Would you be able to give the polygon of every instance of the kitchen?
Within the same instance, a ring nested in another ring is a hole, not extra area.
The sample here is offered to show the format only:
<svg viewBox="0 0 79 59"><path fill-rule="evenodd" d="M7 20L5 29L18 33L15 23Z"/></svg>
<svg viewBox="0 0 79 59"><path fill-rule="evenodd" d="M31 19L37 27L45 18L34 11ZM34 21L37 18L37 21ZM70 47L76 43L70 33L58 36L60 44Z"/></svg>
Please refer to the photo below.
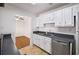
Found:
<svg viewBox="0 0 79 59"><path fill-rule="evenodd" d="M4 7L0 7L0 14L1 12L0 16L1 18L0 27L0 31L1 29L0 33L3 37L7 35L4 35L7 34L8 36L11 36L13 40L14 44L16 44L16 39L15 39L16 37L25 36L29 38L30 38L30 46L33 47L33 45L37 47L49 55L78 55L79 53L79 40L78 42L79 35L78 30L79 32L79 23L78 25L79 19L78 21L79 14L78 16L79 12L79 4L73 3L39 3L35 4L29 3L22 4L24 3L5 3L5 6ZM8 35L9 34L10 34L12 35Z"/></svg>

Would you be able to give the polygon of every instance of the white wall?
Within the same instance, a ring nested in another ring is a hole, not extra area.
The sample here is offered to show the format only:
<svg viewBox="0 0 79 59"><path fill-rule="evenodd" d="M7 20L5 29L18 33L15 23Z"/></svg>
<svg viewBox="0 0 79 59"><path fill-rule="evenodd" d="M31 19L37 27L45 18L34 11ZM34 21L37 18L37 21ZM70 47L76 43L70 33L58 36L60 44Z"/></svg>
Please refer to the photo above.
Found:
<svg viewBox="0 0 79 59"><path fill-rule="evenodd" d="M24 28L25 27L24 29L25 33L24 31L25 35L26 36L30 38L31 38L32 31L32 27L31 24L32 18L31 17L27 17L26 15L25 19L24 23L25 22Z"/></svg>
<svg viewBox="0 0 79 59"><path fill-rule="evenodd" d="M24 20L17 20L16 23L16 37L20 36L24 36L24 27L25 23Z"/></svg>
<svg viewBox="0 0 79 59"><path fill-rule="evenodd" d="M1 33L6 34L10 33L13 34L12 36L15 43L15 39L16 27L16 22L15 17L16 15L27 16L31 16L32 18L33 15L29 13L14 7L15 6L11 6L7 4L6 4L4 8L0 8L2 9L0 16L1 14L1 19L0 20L1 20L3 21L0 21L1 23L1 27L0 28L2 29Z"/></svg>
<svg viewBox="0 0 79 59"><path fill-rule="evenodd" d="M24 20L20 20L16 21L16 37L19 36L23 36L24 35L30 38L31 38L31 32L32 34L31 25L31 19L32 21L31 17L25 16L24 15Z"/></svg>

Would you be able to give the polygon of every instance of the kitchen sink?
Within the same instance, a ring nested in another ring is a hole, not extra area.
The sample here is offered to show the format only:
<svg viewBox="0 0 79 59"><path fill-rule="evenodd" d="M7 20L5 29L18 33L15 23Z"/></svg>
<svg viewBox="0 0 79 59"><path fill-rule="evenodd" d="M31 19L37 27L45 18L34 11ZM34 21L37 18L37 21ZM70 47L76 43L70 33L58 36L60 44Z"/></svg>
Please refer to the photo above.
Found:
<svg viewBox="0 0 79 59"><path fill-rule="evenodd" d="M46 32L35 32L36 34L48 37L51 37L51 39L54 35L52 33Z"/></svg>

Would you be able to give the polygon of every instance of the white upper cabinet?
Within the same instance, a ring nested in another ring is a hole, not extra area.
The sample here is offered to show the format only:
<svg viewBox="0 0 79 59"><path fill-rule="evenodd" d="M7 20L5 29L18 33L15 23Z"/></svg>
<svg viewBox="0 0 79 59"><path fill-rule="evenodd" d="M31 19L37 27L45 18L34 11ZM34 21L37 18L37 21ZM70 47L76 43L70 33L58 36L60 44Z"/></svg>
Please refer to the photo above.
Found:
<svg viewBox="0 0 79 59"><path fill-rule="evenodd" d="M71 7L66 7L68 8L64 8L54 12L48 13L41 15L35 19L37 19L37 25L35 26L42 27L45 25L43 24L50 23L55 23L55 26L58 27L74 27L74 14L76 14L76 12L75 8Z"/></svg>
<svg viewBox="0 0 79 59"><path fill-rule="evenodd" d="M73 15L77 15L78 9L78 5L74 5L76 6L72 6L73 10Z"/></svg>
<svg viewBox="0 0 79 59"><path fill-rule="evenodd" d="M48 14L45 16L44 15L45 19L44 18L45 22L43 23L54 23L54 13L50 13Z"/></svg>
<svg viewBox="0 0 79 59"><path fill-rule="evenodd" d="M43 27L43 21L42 17L37 17L36 20L36 27Z"/></svg>
<svg viewBox="0 0 79 59"><path fill-rule="evenodd" d="M73 27L74 26L74 22L73 9L71 7L67 7L69 8L66 8L59 10L55 12L55 26L58 27Z"/></svg>
<svg viewBox="0 0 79 59"><path fill-rule="evenodd" d="M62 11L64 10L59 10L55 12L55 16L54 21L55 19L55 25L56 27L60 27L63 26L63 12Z"/></svg>
<svg viewBox="0 0 79 59"><path fill-rule="evenodd" d="M42 15L36 18L36 27L43 27L45 25L43 24L50 23L54 23L54 13L50 13L48 14Z"/></svg>
<svg viewBox="0 0 79 59"><path fill-rule="evenodd" d="M74 20L73 11L72 7L68 7L70 8L64 8L63 10L63 14L64 26L69 26L73 27L74 25Z"/></svg>
<svg viewBox="0 0 79 59"><path fill-rule="evenodd" d="M39 27L39 18L34 19L36 20L35 25L36 23L36 27Z"/></svg>

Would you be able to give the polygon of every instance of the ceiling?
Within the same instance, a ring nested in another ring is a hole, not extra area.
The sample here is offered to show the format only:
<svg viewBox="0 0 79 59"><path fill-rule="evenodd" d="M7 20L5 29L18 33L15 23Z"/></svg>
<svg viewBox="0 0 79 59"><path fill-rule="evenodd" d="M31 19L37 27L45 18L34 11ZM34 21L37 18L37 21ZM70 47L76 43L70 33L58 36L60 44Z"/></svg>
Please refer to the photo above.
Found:
<svg viewBox="0 0 79 59"><path fill-rule="evenodd" d="M50 10L53 9L63 6L68 4L70 3L38 3L34 4L30 3L8 3L11 5L21 9L31 13L34 14L39 14Z"/></svg>

